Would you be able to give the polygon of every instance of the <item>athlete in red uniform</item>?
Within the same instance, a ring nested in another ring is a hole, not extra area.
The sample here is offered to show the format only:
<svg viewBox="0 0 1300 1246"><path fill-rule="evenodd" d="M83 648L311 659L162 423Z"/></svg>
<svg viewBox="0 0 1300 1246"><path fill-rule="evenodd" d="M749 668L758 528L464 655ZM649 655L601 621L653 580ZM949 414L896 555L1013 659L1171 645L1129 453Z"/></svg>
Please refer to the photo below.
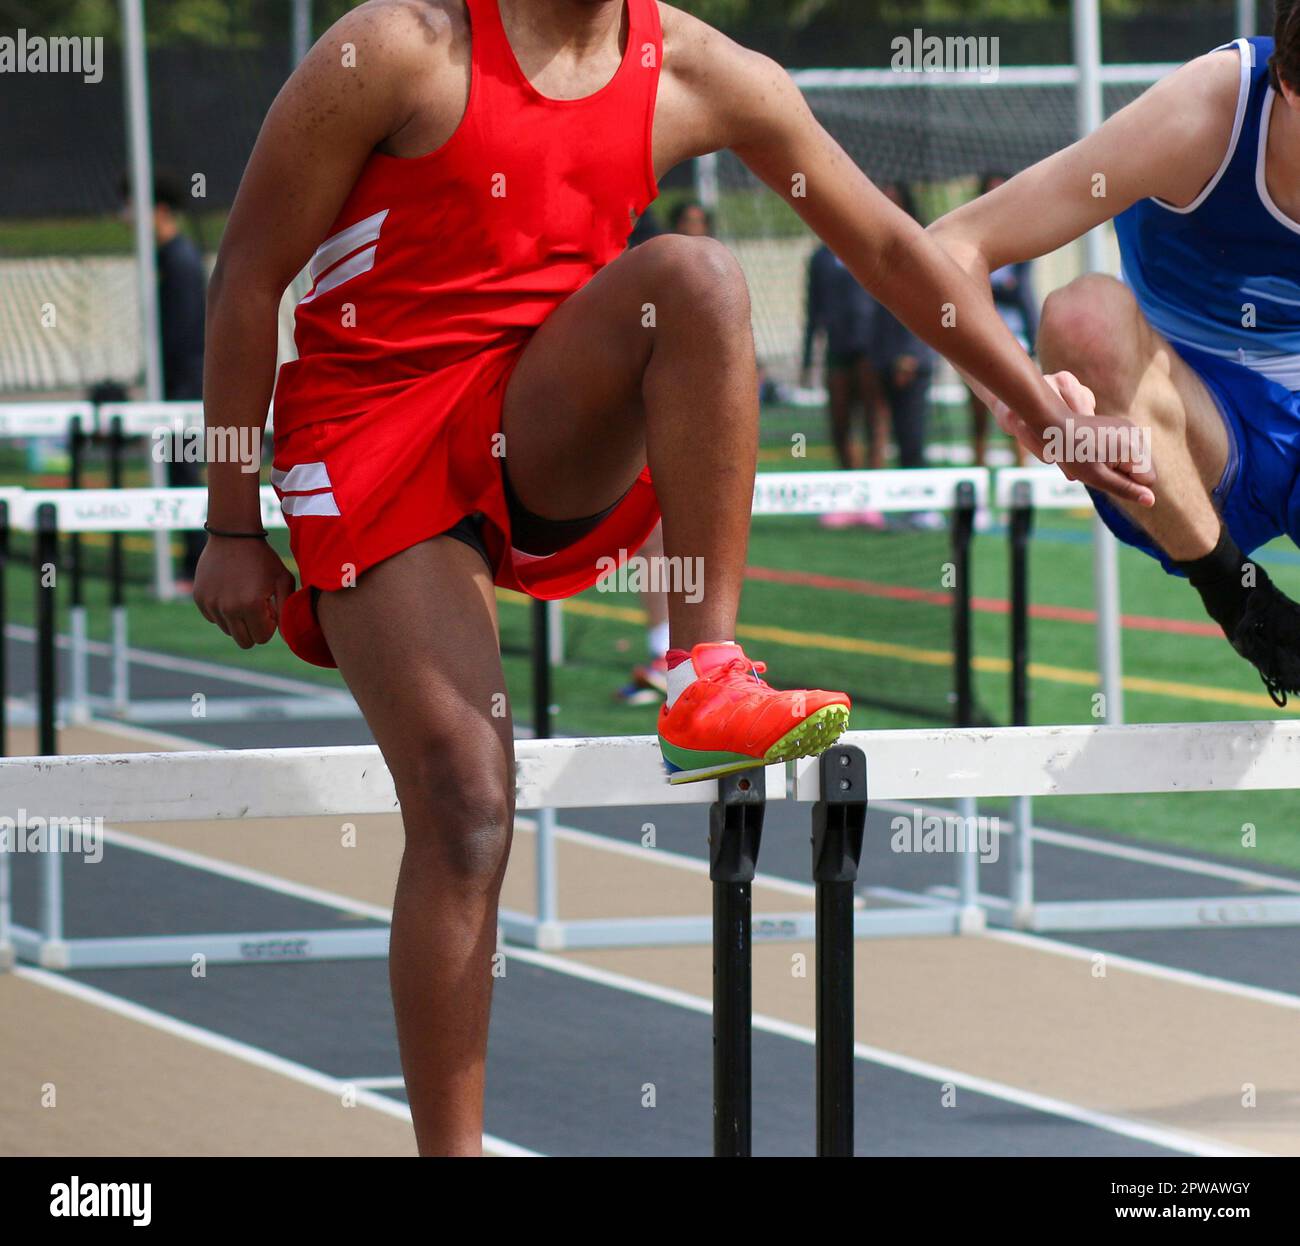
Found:
<svg viewBox="0 0 1300 1246"><path fill-rule="evenodd" d="M960 270L875 190L817 124L785 73L694 19L652 0L372 0L345 16L319 42L272 105L231 213L211 287L205 409L214 427L261 428L272 390L279 297L306 263L315 283L296 311L299 360L283 367L275 391L275 476L304 586L300 588L264 541L214 535L200 567L195 597L203 613L247 648L280 630L301 657L341 668L394 775L407 837L394 906L390 969L403 1063L419 1147L426 1153L478 1152L497 897L512 827L512 734L496 640L494 582L552 598L589 587L602 557L638 547L661 513L667 555L700 560L705 592L669 599L675 659L659 728L666 759L680 780L821 750L845 725L848 700L838 693L773 691L732 639L745 559L757 441L756 372L745 283L732 256L712 239L665 235L622 254L632 220L656 196L657 174L694 155L729 147L791 204L884 304L1013 406L1046 425L1070 414ZM257 480L232 464L209 465L209 526L218 534L258 533ZM1141 482L1098 463L1079 473L1129 498L1148 496Z"/></svg>

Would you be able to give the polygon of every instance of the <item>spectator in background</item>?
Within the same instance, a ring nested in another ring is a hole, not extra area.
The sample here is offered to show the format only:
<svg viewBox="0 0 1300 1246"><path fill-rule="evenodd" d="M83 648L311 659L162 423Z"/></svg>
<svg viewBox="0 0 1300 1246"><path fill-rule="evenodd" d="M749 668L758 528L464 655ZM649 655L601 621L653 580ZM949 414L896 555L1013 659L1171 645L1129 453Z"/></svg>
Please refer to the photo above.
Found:
<svg viewBox="0 0 1300 1246"><path fill-rule="evenodd" d="M838 465L843 471L857 469L862 461L853 433L853 415L855 398L863 411L869 467L876 468L884 465L885 440L881 426L880 385L871 354L877 304L830 249L823 244L814 251L809 262L802 371L804 387L810 385L814 346L819 335L825 338L825 372L831 440ZM828 514L822 517L823 527L845 527L859 524L882 529L885 520L878 512L868 511L857 514Z"/></svg>
<svg viewBox="0 0 1300 1246"><path fill-rule="evenodd" d="M995 307L1004 322L1026 351L1033 355L1038 325L1038 309L1032 285L1032 260L1000 267L989 275ZM986 466L989 417L988 408L971 391L970 396L973 453L976 466ZM979 195L987 194L1007 180L1003 173L988 173L981 180ZM1017 463L1024 465L1025 452L1018 442L1013 442Z"/></svg>
<svg viewBox="0 0 1300 1246"><path fill-rule="evenodd" d="M167 401L199 401L202 397L206 292L206 274L200 250L182 229L183 214L190 200L185 180L160 173L154 179L154 227L158 288L158 311L161 341L163 397ZM184 532L185 549L181 573L176 582L177 591L192 592L195 569L205 541L200 531ZM170 486L200 486L203 482L201 464L184 462L174 453L166 469Z"/></svg>
<svg viewBox="0 0 1300 1246"><path fill-rule="evenodd" d="M681 200L674 209L670 217L670 232L690 236L713 236L713 227L711 215L697 200Z"/></svg>
<svg viewBox="0 0 1300 1246"><path fill-rule="evenodd" d="M898 452L900 468L919 468L925 465L925 428L928 398L934 359L932 350L885 308L877 305L871 335L870 357ZM887 198L916 220L917 214L912 197L906 185L891 183L880 187ZM884 427L877 426L877 445L873 447L873 458L884 464Z"/></svg>
<svg viewBox="0 0 1300 1246"><path fill-rule="evenodd" d="M631 249L653 237L660 236L664 231L652 206L647 208L637 219L628 237L627 246Z"/></svg>

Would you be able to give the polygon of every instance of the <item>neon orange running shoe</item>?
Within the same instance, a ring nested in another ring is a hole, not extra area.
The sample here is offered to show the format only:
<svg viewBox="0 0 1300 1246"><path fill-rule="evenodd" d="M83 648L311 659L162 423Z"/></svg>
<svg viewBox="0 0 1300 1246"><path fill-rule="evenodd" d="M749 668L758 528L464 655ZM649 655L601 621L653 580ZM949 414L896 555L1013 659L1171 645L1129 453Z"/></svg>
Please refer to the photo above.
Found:
<svg viewBox="0 0 1300 1246"><path fill-rule="evenodd" d="M848 724L850 700L843 692L776 690L759 678L766 665L751 662L737 644L699 644L690 652L697 679L684 690L670 709L666 704L659 712L658 736L671 784L699 781L753 767L819 754L835 742Z"/></svg>

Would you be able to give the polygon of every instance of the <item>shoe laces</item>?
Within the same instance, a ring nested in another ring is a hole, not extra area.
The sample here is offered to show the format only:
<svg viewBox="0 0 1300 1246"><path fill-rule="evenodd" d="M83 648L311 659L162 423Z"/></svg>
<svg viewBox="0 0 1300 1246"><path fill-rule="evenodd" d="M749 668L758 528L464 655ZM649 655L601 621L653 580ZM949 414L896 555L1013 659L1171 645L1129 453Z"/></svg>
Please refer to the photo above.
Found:
<svg viewBox="0 0 1300 1246"><path fill-rule="evenodd" d="M734 657L721 664L711 672L715 677L724 678L728 680L735 678L752 678L754 682L763 687L769 686L759 676L766 671L766 664L762 662L752 662L748 659L743 657Z"/></svg>
<svg viewBox="0 0 1300 1246"><path fill-rule="evenodd" d="M1277 680L1261 672L1261 679L1273 703L1279 708L1286 708L1288 701L1288 694L1297 690L1287 688Z"/></svg>
<svg viewBox="0 0 1300 1246"><path fill-rule="evenodd" d="M1247 634L1253 643L1250 652L1243 654L1254 664L1273 703L1279 708L1287 708L1289 694L1300 696L1300 689L1291 686L1291 682L1262 668L1261 663L1272 665L1282 643L1272 629L1277 627L1279 614L1290 615L1292 624L1300 618L1300 606L1278 591L1270 581L1254 590L1267 594L1262 603L1264 608L1250 620Z"/></svg>

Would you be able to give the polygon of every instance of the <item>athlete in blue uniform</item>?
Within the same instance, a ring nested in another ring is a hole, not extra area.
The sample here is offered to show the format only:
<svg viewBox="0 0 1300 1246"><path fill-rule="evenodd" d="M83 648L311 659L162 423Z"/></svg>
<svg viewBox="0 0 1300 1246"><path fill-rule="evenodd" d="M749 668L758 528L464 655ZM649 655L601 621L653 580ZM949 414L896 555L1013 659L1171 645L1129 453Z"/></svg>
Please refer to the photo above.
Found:
<svg viewBox="0 0 1300 1246"><path fill-rule="evenodd" d="M966 269L983 280L998 267L1047 254L1113 217L1121 252L1124 281L1089 273L1050 295L1043 308L1037 351L1048 378L1079 415L1122 415L1149 435L1156 501L1150 508L1094 494L1099 513L1118 538L1148 553L1172 573L1186 575L1237 652L1255 665L1277 704L1300 691L1300 608L1283 595L1249 554L1282 533L1300 541L1300 0L1279 0L1274 38L1240 39L1180 67L1086 138L935 223L930 230ZM994 400L1000 422L1043 458L1044 434Z"/></svg>

